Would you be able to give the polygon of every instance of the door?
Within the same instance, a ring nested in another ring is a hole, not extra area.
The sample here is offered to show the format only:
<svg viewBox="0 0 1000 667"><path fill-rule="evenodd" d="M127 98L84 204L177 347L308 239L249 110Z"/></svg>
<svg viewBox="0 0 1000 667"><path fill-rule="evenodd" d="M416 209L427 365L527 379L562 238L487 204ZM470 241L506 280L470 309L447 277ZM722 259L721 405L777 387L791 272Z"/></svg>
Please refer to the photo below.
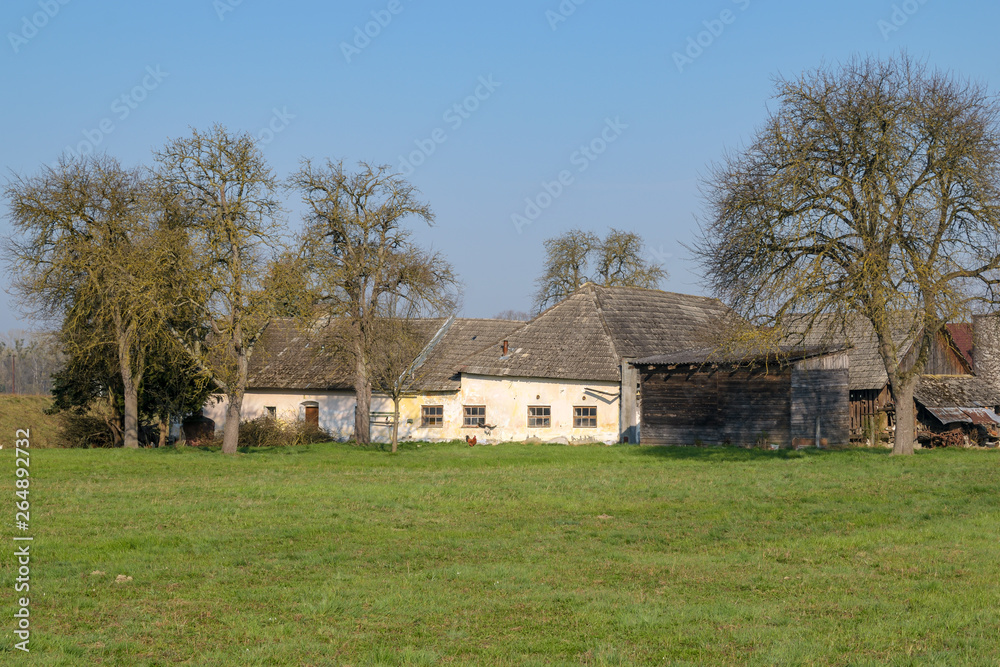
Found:
<svg viewBox="0 0 1000 667"><path fill-rule="evenodd" d="M305 423L318 429L318 406L305 406L304 409Z"/></svg>

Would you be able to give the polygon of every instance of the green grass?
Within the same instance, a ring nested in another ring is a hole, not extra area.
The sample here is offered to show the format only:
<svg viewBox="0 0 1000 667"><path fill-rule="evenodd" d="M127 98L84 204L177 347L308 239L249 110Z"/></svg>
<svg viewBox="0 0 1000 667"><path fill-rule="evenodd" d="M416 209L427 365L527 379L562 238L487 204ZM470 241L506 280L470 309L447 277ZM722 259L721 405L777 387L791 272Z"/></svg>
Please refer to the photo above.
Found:
<svg viewBox="0 0 1000 667"><path fill-rule="evenodd" d="M58 435L59 419L56 415L45 415L43 411L51 406L52 400L50 396L0 394L0 443L6 448L11 440L16 429L30 427L33 446L40 447L55 447L58 443Z"/></svg>
<svg viewBox="0 0 1000 667"><path fill-rule="evenodd" d="M203 450L37 450L32 457L32 664L450 664L520 665L734 664L943 665L1000 664L1000 486L996 451L934 451L903 459L875 451L779 452L691 448L404 445L397 456L335 443L224 456ZM23 659L12 647L13 558L9 549L0 556L0 583L6 611L0 614L0 661ZM0 488L12 506L13 466L7 446ZM114 583L120 573L133 581Z"/></svg>

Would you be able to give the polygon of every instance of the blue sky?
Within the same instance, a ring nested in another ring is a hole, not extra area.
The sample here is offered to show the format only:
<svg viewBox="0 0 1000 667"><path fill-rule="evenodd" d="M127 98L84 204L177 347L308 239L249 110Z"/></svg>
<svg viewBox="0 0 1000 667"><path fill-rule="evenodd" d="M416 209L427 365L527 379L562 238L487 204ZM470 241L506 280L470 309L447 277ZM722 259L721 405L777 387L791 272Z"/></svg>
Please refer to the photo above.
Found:
<svg viewBox="0 0 1000 667"><path fill-rule="evenodd" d="M488 317L506 309L527 310L543 258L542 241L574 227L603 233L612 226L639 232L670 274L665 290L703 294L698 269L683 246L694 238L701 204L697 184L711 162L748 139L764 119L775 74L791 75L858 54L889 55L902 48L934 65L983 82L995 90L1000 82L999 8L990 3L932 0L797 3L731 0L692 3L583 0L490 3L371 0L350 3L178 0L168 3L128 3L45 0L6 0L0 9L0 81L5 94L0 113L3 174L31 174L66 151L106 150L128 164L149 163L151 152L170 139L217 122L262 136L264 154L279 177L292 173L301 157L387 163L408 174L438 215L434 227L416 227L416 240L448 256L465 284L464 316ZM0 295L0 331L27 326L6 295ZM289 197L286 220L292 230L299 226L299 204ZM10 233L4 216L0 232Z"/></svg>

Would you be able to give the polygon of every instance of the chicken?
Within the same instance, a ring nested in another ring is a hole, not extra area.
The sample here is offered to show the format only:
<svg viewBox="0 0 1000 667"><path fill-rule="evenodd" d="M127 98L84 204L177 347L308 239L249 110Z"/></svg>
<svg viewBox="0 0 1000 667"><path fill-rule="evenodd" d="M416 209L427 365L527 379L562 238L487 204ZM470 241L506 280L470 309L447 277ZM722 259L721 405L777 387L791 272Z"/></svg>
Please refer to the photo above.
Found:
<svg viewBox="0 0 1000 667"><path fill-rule="evenodd" d="M472 435L471 439L467 434L466 436L466 441L469 445L471 447L475 446L477 443L477 437Z"/></svg>

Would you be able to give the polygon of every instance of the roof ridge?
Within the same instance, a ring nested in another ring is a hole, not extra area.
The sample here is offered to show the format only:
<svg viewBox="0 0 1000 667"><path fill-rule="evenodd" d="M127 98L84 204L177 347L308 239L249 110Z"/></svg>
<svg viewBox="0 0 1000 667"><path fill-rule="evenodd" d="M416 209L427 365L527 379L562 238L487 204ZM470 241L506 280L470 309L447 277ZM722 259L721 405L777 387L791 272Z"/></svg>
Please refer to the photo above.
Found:
<svg viewBox="0 0 1000 667"><path fill-rule="evenodd" d="M492 322L505 322L525 324L531 320L515 320L503 318L486 318L464 317L456 317L456 321L469 321Z"/></svg>
<svg viewBox="0 0 1000 667"><path fill-rule="evenodd" d="M404 378L408 373L412 377L423 365L429 356L445 336L457 318L451 316L443 323L424 347L417 355L403 374Z"/></svg>
<svg viewBox="0 0 1000 667"><path fill-rule="evenodd" d="M594 296L594 300L599 320L608 339L616 361L620 367L622 356L618 350L615 339L607 322L599 293L595 289Z"/></svg>
<svg viewBox="0 0 1000 667"><path fill-rule="evenodd" d="M659 293L667 295L684 297L718 302L725 304L717 297L669 291L657 288L653 288L638 286L616 285L611 286L607 285L601 285L597 283L589 283L596 288L602 290L620 289L625 290L633 290Z"/></svg>

